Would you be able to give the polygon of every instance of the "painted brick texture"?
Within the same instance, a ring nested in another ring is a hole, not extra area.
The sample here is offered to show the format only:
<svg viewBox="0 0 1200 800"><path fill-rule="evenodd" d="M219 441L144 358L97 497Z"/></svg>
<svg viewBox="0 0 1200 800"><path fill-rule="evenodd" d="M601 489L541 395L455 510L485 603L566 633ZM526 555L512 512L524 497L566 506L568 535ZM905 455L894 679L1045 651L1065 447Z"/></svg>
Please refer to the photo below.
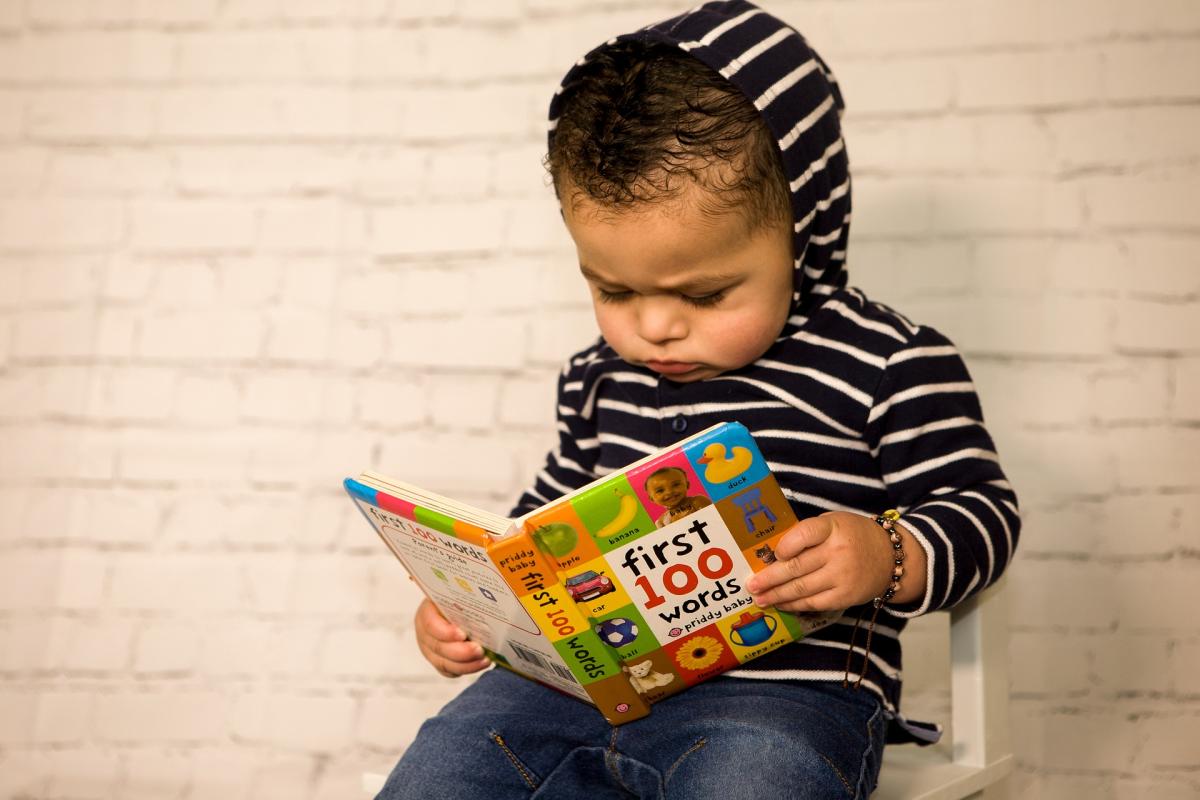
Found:
<svg viewBox="0 0 1200 800"><path fill-rule="evenodd" d="M416 728L461 686L437 677L414 652L410 615L419 595L340 494L340 478L365 467L383 469L502 513L531 476L553 436L553 385L560 360L595 336L587 298L541 166L545 109L562 71L596 42L692 5L609 0L275 1L0 0L0 798L342 798L356 796L360 771L387 769ZM959 342L980 389L990 426L1026 514L1026 534L1011 570L1011 702L1018 770L1011 787L1024 798L1179 798L1200 796L1194 735L1200 722L1200 625L1192 612L1200 570L1193 520L1200 517L1200 90L1200 6L1188 0L783 0L766 5L805 33L831 64L847 95L846 136L856 183L850 282ZM947 718L945 619L914 624L906 696L912 715Z"/></svg>

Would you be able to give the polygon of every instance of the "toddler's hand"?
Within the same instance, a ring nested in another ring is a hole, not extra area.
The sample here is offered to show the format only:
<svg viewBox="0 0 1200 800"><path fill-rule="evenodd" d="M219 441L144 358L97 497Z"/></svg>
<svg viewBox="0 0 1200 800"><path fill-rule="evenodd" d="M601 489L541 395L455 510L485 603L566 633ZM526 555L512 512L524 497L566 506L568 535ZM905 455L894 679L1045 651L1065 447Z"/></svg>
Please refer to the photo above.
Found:
<svg viewBox="0 0 1200 800"><path fill-rule="evenodd" d="M828 512L819 516L802 520L783 535L775 549L777 560L750 578L746 585L757 604L794 612L840 610L867 602L882 594L890 584L893 565L893 549L887 535L871 518L847 512ZM903 539L906 556L904 576L894 602L911 602L924 594L926 576L925 553L909 533L897 525Z"/></svg>
<svg viewBox="0 0 1200 800"><path fill-rule="evenodd" d="M430 600L425 598L417 609L414 622L417 641L420 651L439 673L446 677L458 677L484 669L492 663L483 656L483 648L475 642L468 640L464 632L444 617Z"/></svg>

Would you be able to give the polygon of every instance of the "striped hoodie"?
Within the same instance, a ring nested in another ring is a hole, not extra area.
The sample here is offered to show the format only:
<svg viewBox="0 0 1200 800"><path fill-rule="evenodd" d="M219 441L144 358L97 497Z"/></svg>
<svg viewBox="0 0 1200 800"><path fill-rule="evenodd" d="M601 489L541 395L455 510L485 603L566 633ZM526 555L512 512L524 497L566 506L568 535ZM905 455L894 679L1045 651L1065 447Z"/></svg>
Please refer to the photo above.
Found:
<svg viewBox="0 0 1200 800"><path fill-rule="evenodd" d="M747 2L710 2L692 11L609 41L596 49L627 39L673 43L725 77L757 107L776 138L789 183L794 221L794 284L792 313L776 341L755 363L704 381L680 384L623 361L602 339L569 359L558 380L557 417L558 443L512 513L521 514L715 423L738 420L750 430L800 519L834 509L872 516L896 507L928 558L925 598L917 606L887 606L878 618L863 684L879 695L894 722L916 738L936 738L898 715L901 689L901 632L909 618L954 605L996 580L1011 559L1020 524L1015 496L1002 471L971 380L960 355L948 339L847 286L846 257L851 195L847 154L840 130L841 94L830 71L797 31ZM731 675L768 680L842 680L854 622L862 608L854 608L837 623L747 664ZM579 67L591 53L567 74L550 107L550 136ZM858 671L864 656L860 631L851 670ZM894 727L891 738L908 738Z"/></svg>

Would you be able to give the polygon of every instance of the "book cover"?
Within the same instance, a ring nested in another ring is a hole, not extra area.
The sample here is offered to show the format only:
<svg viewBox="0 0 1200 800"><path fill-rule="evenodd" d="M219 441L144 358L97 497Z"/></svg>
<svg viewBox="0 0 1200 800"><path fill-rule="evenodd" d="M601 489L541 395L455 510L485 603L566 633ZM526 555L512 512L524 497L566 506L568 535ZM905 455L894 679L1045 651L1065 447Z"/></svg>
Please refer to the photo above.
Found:
<svg viewBox="0 0 1200 800"><path fill-rule="evenodd" d="M346 481L346 488L384 541L441 611L484 647L492 661L593 704L615 725L646 715L653 703L778 648L835 619L838 613L798 615L754 605L743 579L774 560L774 544L797 519L748 431L740 424L723 422L509 522L370 472Z"/></svg>

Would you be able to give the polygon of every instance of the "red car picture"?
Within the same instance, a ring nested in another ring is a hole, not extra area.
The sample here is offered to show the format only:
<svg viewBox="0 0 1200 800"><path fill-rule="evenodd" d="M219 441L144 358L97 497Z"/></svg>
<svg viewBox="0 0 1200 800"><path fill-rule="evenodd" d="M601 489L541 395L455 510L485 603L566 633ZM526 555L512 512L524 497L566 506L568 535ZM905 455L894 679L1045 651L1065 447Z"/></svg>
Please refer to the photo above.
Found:
<svg viewBox="0 0 1200 800"><path fill-rule="evenodd" d="M587 601L611 592L615 591L615 587L610 579L592 570L589 570L566 579L565 585L574 602Z"/></svg>

